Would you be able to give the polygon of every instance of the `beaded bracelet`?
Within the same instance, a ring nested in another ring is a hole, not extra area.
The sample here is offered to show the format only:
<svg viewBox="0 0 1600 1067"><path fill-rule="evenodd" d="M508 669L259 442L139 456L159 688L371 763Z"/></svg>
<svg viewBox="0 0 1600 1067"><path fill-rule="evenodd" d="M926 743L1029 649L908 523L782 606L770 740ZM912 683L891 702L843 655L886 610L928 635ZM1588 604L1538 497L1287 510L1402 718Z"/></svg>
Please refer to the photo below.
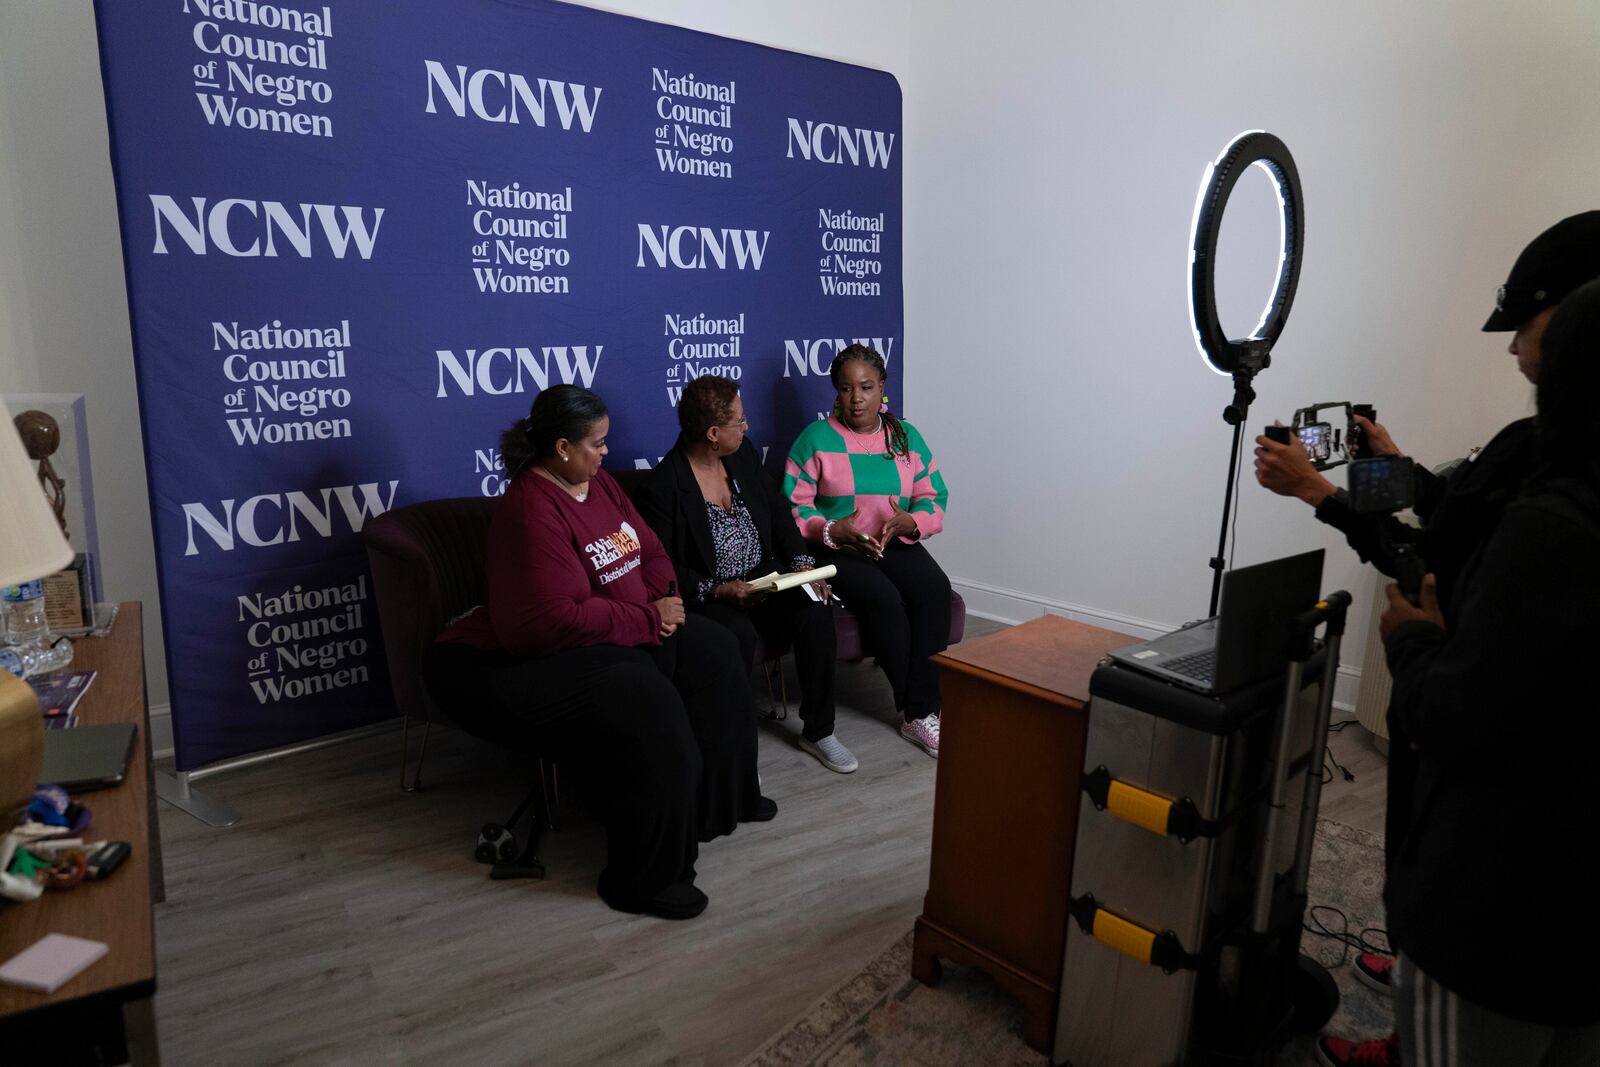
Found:
<svg viewBox="0 0 1600 1067"><path fill-rule="evenodd" d="M834 520L830 520L823 526L822 537L822 542L824 546L831 550L837 550L838 546L831 537L831 530L834 524Z"/></svg>

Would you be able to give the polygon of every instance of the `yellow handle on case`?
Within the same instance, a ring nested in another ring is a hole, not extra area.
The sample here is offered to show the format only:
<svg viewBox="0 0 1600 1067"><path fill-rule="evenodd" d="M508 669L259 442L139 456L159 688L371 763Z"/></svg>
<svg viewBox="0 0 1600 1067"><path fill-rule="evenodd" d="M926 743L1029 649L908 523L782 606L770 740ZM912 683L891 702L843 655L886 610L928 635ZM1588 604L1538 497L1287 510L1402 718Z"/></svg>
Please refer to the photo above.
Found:
<svg viewBox="0 0 1600 1067"><path fill-rule="evenodd" d="M1106 798L1106 809L1115 816L1162 836L1168 833L1169 817L1174 803L1170 800L1131 786L1119 781L1112 780Z"/></svg>
<svg viewBox="0 0 1600 1067"><path fill-rule="evenodd" d="M1095 915L1092 934L1095 938L1112 948L1146 965L1151 964L1156 937L1152 932L1102 909Z"/></svg>

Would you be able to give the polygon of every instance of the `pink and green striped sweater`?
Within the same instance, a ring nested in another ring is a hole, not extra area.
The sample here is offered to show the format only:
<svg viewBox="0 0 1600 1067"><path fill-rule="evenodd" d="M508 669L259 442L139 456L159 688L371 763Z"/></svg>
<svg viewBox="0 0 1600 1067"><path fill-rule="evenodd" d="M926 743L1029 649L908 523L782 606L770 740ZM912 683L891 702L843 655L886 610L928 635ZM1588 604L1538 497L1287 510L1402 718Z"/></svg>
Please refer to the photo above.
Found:
<svg viewBox="0 0 1600 1067"><path fill-rule="evenodd" d="M862 531L874 535L893 514L892 499L913 516L922 540L941 531L948 494L947 486L920 432L911 423L903 421L910 447L909 455L889 457L885 430L869 435L855 435L832 416L807 425L792 447L786 462L784 489L803 537L820 544L826 522L859 512L853 524Z"/></svg>

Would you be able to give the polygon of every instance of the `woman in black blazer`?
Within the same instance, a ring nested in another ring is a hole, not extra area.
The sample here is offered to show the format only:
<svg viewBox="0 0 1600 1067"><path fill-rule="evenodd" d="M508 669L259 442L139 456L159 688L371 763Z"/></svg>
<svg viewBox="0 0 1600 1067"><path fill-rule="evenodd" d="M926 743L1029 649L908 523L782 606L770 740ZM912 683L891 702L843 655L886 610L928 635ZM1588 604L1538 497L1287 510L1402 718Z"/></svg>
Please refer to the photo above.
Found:
<svg viewBox="0 0 1600 1067"><path fill-rule="evenodd" d="M744 439L747 424L736 382L716 376L702 376L687 384L678 405L681 436L636 494L638 510L659 536L676 568L679 591L688 610L713 618L736 634L747 666L753 670L758 633L768 644L793 643L801 690L800 715L804 726L799 746L831 770L846 774L857 769L857 760L834 735L835 635L826 582L815 583L820 603L798 588L770 595L752 588L747 580L776 570L802 570L816 565L797 529L787 502L779 498L752 445Z"/></svg>

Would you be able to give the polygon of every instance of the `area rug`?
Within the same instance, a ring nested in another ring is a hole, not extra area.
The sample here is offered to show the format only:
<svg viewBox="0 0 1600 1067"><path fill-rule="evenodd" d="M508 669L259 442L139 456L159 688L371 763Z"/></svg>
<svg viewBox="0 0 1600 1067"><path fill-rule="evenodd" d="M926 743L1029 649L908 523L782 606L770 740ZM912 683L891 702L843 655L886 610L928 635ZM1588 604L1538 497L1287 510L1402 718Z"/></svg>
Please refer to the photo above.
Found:
<svg viewBox="0 0 1600 1067"><path fill-rule="evenodd" d="M854 1067L986 1065L997 1067L1043 1067L1050 1061L1021 1041L1021 1007L980 969L944 962L941 985L931 989L910 978L911 936L909 931L858 973L840 985L786 1029L769 1040L746 1061L746 1067ZM1336 931L1353 934L1382 926L1382 836L1323 819L1317 826L1308 892L1314 918ZM1302 949L1329 967L1341 991L1341 1005L1327 1031L1360 1038L1386 1035L1393 1021L1387 998L1358 983L1352 971L1354 954L1339 939L1307 933ZM1299 1037L1286 1048L1278 1063L1292 1067L1316 1064L1312 1037ZM1381 934L1369 934L1369 940L1382 944Z"/></svg>

